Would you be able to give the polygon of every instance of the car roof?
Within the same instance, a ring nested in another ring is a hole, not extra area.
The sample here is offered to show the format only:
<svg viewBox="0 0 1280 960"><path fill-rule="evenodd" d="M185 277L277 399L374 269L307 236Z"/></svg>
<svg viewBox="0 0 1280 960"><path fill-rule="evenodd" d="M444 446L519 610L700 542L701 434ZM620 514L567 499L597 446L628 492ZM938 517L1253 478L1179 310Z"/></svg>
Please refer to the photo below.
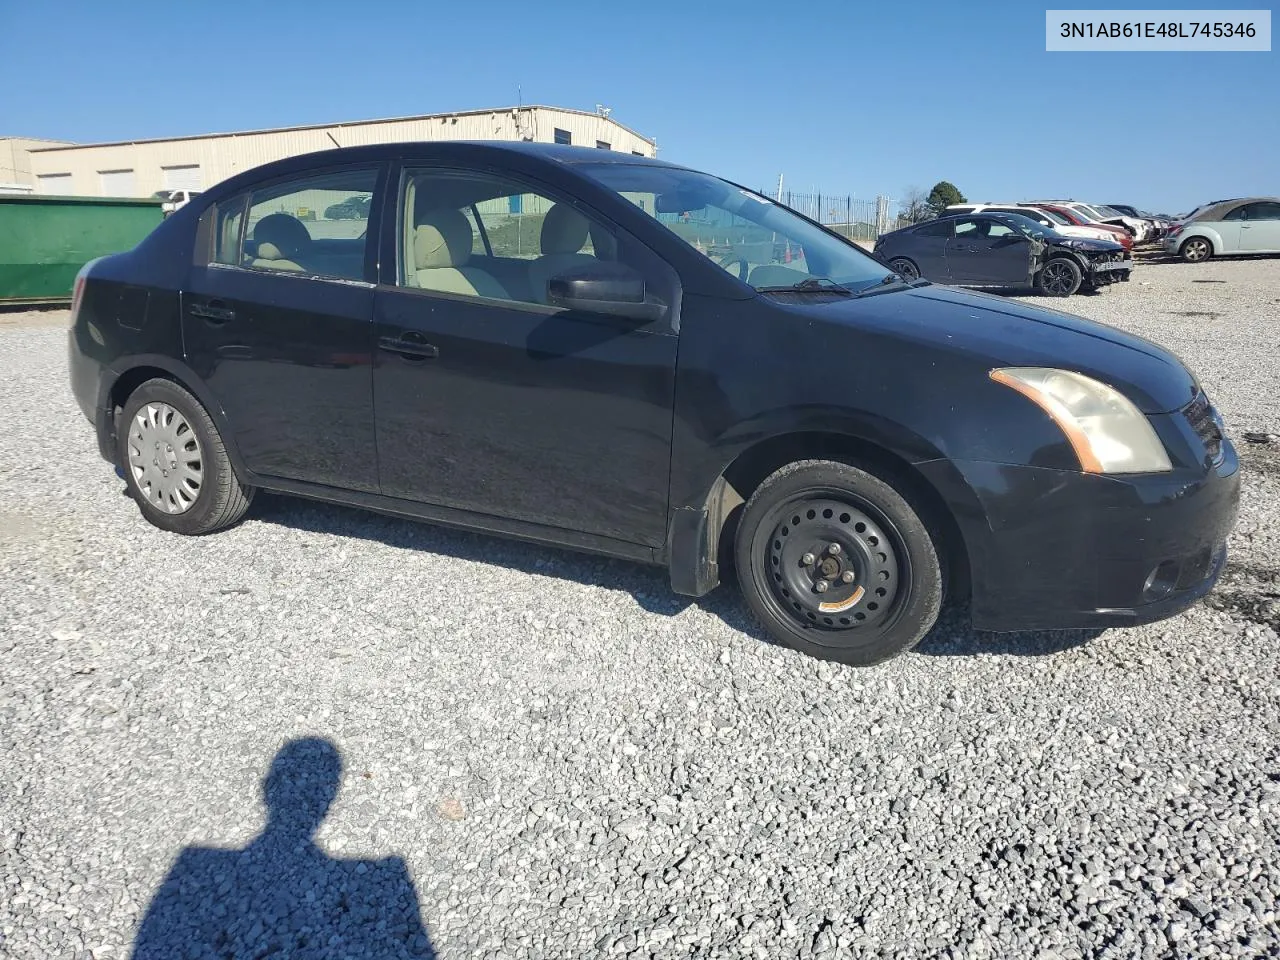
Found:
<svg viewBox="0 0 1280 960"><path fill-rule="evenodd" d="M564 165L610 163L648 166L671 169L689 169L664 160L597 148L517 141L451 140L447 141L406 141L339 148L295 155L258 166L221 182L207 192L223 196L264 179L291 174L328 163L372 162L396 159L453 161L465 164L520 157L531 158Z"/></svg>

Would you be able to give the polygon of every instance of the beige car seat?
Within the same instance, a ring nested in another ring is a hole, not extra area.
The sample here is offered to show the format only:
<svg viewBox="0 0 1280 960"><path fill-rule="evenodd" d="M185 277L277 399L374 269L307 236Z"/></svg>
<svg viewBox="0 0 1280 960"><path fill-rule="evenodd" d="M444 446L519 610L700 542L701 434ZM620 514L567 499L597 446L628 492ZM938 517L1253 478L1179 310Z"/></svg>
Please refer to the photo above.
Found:
<svg viewBox="0 0 1280 960"><path fill-rule="evenodd" d="M548 303L547 290L548 282L553 276L577 266L598 263L600 258L595 255L581 252L590 235L597 252L601 249L595 242L598 231L594 231L588 219L576 210L564 204L554 204L545 215L540 237L540 256L529 264L530 284L534 299L541 303Z"/></svg>
<svg viewBox="0 0 1280 960"><path fill-rule="evenodd" d="M311 243L311 236L301 221L287 214L278 213L265 216L254 226L253 237L257 244L256 253L248 264L253 267L292 272L305 272L305 268L297 261L303 258Z"/></svg>
<svg viewBox="0 0 1280 960"><path fill-rule="evenodd" d="M412 237L414 270L409 278L411 284L423 289L501 299L512 299L497 279L482 269L468 266L473 246L472 228L465 215L459 209L442 208L426 211L418 216Z"/></svg>

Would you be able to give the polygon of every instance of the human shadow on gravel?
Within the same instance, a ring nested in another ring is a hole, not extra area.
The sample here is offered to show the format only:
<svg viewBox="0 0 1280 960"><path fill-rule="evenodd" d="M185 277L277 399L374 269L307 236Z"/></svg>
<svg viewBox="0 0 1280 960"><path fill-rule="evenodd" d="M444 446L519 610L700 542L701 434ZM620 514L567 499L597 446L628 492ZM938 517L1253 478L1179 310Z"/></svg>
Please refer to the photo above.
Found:
<svg viewBox="0 0 1280 960"><path fill-rule="evenodd" d="M326 739L308 738L289 742L278 753L262 786L269 816L264 832L243 849L186 848L181 852L145 914L134 943L133 960L174 960L178 958L269 957L273 960L335 960L358 957L362 960L433 960L435 954L420 916L418 897L404 861L397 856L368 861L331 859L312 840L336 795L343 765L338 749Z"/></svg>

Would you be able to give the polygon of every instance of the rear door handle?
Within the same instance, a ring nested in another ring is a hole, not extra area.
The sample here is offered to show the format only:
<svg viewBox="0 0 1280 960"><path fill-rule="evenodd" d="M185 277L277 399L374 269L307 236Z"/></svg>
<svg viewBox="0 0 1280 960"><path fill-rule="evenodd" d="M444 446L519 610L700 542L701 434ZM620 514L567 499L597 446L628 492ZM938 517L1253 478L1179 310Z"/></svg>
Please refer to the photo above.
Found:
<svg viewBox="0 0 1280 960"><path fill-rule="evenodd" d="M398 336L388 336L380 337L378 342L381 349L400 355L403 359L417 361L436 358L439 354L438 348L427 342L422 334L412 331L408 331Z"/></svg>
<svg viewBox="0 0 1280 960"><path fill-rule="evenodd" d="M187 310L191 315L202 318L212 323L217 324L229 322L235 318L235 312L219 300L212 300L207 303L190 303Z"/></svg>

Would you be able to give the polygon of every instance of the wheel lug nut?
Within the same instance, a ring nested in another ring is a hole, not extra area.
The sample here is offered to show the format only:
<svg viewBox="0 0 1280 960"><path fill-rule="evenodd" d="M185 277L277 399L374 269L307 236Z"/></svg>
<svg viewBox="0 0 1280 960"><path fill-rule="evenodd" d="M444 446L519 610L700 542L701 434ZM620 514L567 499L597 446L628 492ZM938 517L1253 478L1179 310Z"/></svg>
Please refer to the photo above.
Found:
<svg viewBox="0 0 1280 960"><path fill-rule="evenodd" d="M828 552L833 556L839 555L841 552L841 548L839 544L832 542L828 548Z"/></svg>
<svg viewBox="0 0 1280 960"><path fill-rule="evenodd" d="M855 578L854 572L850 570L845 570L841 576L841 580L845 583L852 583Z"/></svg>
<svg viewBox="0 0 1280 960"><path fill-rule="evenodd" d="M829 587L829 582L824 579L816 582L815 585L815 590L819 593L825 593Z"/></svg>
<svg viewBox="0 0 1280 960"><path fill-rule="evenodd" d="M806 553L802 556L801 561L803 565L808 566L812 565L816 562L816 558L814 554L810 552L811 553Z"/></svg>

